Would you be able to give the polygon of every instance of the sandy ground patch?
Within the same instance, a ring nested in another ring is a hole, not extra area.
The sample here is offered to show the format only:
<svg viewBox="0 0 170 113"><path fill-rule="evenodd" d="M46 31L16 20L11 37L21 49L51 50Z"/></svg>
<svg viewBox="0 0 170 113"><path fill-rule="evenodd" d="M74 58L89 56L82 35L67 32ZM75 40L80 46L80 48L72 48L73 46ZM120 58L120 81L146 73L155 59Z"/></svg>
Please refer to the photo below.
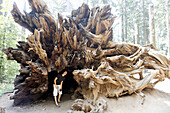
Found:
<svg viewBox="0 0 170 113"><path fill-rule="evenodd" d="M107 113L170 113L170 80L165 80L165 81L156 85L156 89L150 90L152 89L148 89L144 91L143 91L146 97L143 105L141 103L141 97L135 94L123 96L117 99L115 98L106 98L108 104L108 108L106 112ZM62 98L62 102L60 103L60 107L56 107L54 103L53 97L49 97L45 100L41 100L34 103L20 106L14 107L13 104L13 100L10 100L9 98L11 94L12 93L7 93L0 97L0 107L5 107L5 109L6 113L67 113L67 112L71 107L72 104L74 100L71 100L70 96L72 96L68 94L64 94ZM76 112L79 113L81 112Z"/></svg>

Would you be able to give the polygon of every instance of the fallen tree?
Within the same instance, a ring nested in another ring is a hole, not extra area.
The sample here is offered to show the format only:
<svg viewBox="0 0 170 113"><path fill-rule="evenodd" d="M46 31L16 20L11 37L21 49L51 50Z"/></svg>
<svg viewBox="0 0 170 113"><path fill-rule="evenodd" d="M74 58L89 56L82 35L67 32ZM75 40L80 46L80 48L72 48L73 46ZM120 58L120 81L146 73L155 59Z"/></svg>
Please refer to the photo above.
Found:
<svg viewBox="0 0 170 113"><path fill-rule="evenodd" d="M107 97L118 97L126 94L139 93L145 88L152 88L157 83L164 80L166 78L170 78L170 61L156 49L151 45L142 46L138 45L123 43L112 42L112 29L111 27L116 17L111 13L111 9L109 5L102 8L97 7L89 9L88 5L84 4L76 10L73 10L71 14L68 18L63 18L62 15L58 14L58 19L55 21L48 9L45 3L41 0L28 0L32 10L30 13L25 12L22 14L15 3L11 12L15 22L29 30L33 34L27 37L27 42L19 41L16 49L11 47L3 50L6 53L8 60L15 60L21 64L20 74L16 76L14 84L15 85L14 94L11 98L14 99L14 104L16 105L29 100L35 100L41 97L49 88L50 81L49 79L51 75L48 74L53 71L57 73L72 67L74 78L79 86L75 91L74 96L75 98L78 92L82 94L85 100L76 100L71 109L87 112L91 111L96 112L105 110L107 106L105 101L97 98L104 96Z"/></svg>

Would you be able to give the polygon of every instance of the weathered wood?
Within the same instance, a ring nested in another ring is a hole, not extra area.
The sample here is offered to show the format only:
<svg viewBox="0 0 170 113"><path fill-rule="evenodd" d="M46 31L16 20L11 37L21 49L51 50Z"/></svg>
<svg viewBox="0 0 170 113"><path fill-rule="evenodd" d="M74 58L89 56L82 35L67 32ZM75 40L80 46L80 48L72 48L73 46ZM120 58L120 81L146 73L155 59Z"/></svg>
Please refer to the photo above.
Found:
<svg viewBox="0 0 170 113"><path fill-rule="evenodd" d="M109 5L102 8L97 7L95 8L89 9L88 5L84 4L76 10L72 11L71 17L67 18L63 18L61 14L58 14L58 20L55 22L46 5L42 0L29 0L32 10L30 13L21 14L15 3L12 12L14 19L17 23L31 31L33 34L28 37L26 42L19 42L16 49L10 47L4 50L9 60L15 60L21 64L20 74L16 76L14 84L15 84L14 96L12 96L15 105L19 104L22 102L30 100L35 100L42 96L50 88L49 83L53 82L48 79L52 76L48 73L52 71L59 73L68 68L72 68L74 71L74 78L79 85L75 93L81 93L86 100L87 101L76 100L72 107L73 110L81 110L85 112L91 111L98 112L106 109L106 102L102 101L103 108L100 109L100 97L118 97L126 94L130 94L140 92L145 88L149 87L150 88L160 81L163 81L166 77L170 78L169 72L170 68L170 61L151 45L142 46L138 45L123 43L112 42L112 34L113 32L111 27L116 17L111 14L111 9ZM154 83L150 82L155 79L157 79ZM82 102L81 106L78 105Z"/></svg>

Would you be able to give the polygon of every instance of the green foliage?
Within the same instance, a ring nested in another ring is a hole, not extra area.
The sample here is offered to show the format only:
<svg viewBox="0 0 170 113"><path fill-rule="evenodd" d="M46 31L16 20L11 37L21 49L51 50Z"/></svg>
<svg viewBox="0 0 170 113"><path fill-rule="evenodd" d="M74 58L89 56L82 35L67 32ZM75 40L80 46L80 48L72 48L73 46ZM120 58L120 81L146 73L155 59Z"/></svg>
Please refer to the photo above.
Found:
<svg viewBox="0 0 170 113"><path fill-rule="evenodd" d="M3 93L7 92L11 92L14 87L14 85L13 84L1 83L0 84L0 97Z"/></svg>
<svg viewBox="0 0 170 113"><path fill-rule="evenodd" d="M18 40L22 38L18 38L22 36L23 35L19 33L21 32L18 28L13 20L12 16L11 16L10 12L12 9L12 7L11 0L7 0L5 3L1 4L3 7L0 11L1 12L2 12L0 16L0 87L0 96L3 92L10 91L13 89L13 85L11 85L14 81L15 75L19 73L19 71L18 71L20 66L19 65L16 61L7 61L6 55L2 52L3 47L4 48L13 47L15 48Z"/></svg>

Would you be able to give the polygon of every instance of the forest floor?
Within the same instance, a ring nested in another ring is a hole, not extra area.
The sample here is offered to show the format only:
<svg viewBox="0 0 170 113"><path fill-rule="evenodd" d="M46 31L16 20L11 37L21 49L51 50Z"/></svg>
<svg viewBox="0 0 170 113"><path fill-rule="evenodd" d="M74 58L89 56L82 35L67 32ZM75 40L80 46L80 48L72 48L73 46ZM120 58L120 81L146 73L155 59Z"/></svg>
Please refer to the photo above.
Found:
<svg viewBox="0 0 170 113"><path fill-rule="evenodd" d="M108 108L106 112L107 113L170 113L170 80L165 80L164 82L156 84L158 85L153 90L149 89L148 89L142 92L146 95L143 106L141 103L141 97L135 94L123 96L118 98L119 99L111 98L106 98L106 100L108 104ZM67 113L67 112L71 107L72 103L73 105L74 100L71 100L70 96L72 95L68 94L64 94L62 98L62 102L60 103L60 107L56 107L54 103L53 97L49 97L45 100L40 100L34 103L30 104L23 105L19 106L13 106L13 100L9 100L11 93L5 93L7 94L3 94L0 98L0 107L5 107L5 112L8 113ZM76 113L82 113L80 112L73 112Z"/></svg>

